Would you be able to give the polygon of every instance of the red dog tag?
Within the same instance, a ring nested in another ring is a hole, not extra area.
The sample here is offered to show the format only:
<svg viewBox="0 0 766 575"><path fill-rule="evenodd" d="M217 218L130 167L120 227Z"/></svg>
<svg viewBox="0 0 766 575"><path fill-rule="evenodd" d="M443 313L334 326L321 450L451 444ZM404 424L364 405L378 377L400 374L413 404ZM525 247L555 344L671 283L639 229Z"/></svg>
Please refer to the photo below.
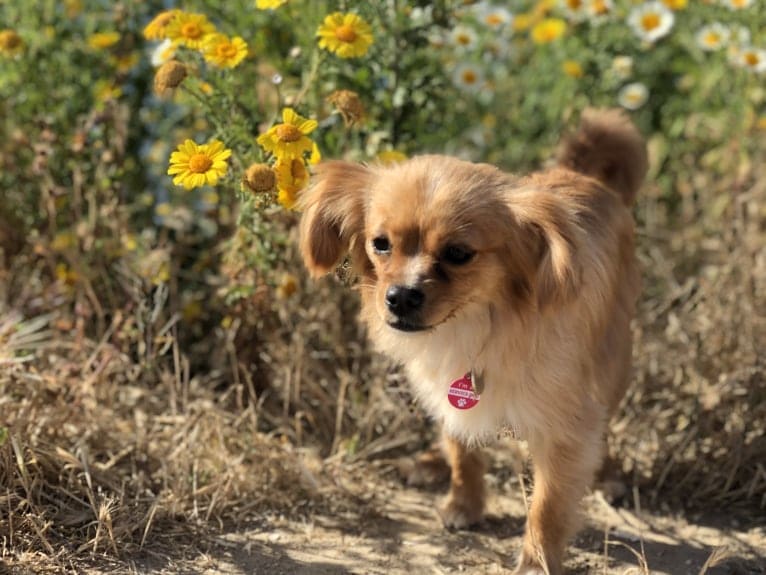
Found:
<svg viewBox="0 0 766 575"><path fill-rule="evenodd" d="M474 407L479 401L479 396L475 395L470 372L451 384L448 393L448 399L451 405L457 409L464 410Z"/></svg>

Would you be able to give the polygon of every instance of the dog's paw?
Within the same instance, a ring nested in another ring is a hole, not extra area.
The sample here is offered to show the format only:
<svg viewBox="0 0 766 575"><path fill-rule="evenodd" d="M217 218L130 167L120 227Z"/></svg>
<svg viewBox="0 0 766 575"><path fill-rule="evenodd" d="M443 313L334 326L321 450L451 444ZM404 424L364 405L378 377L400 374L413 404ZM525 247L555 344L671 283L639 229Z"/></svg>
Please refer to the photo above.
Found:
<svg viewBox="0 0 766 575"><path fill-rule="evenodd" d="M457 530L468 528L477 524L482 520L483 514L483 509L481 505L458 499L449 496L445 503L438 510L440 517L445 528Z"/></svg>
<svg viewBox="0 0 766 575"><path fill-rule="evenodd" d="M440 450L436 449L432 449L420 454L414 458L409 457L400 459L396 464L399 474L407 485L418 487L435 487L444 484L449 480L450 474L450 468Z"/></svg>

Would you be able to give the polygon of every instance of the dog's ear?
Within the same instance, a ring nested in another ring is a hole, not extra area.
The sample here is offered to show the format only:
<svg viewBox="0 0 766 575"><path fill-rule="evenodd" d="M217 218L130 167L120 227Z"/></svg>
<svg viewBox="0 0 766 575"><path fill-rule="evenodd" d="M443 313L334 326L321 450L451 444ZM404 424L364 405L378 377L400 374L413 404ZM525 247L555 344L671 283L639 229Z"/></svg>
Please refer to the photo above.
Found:
<svg viewBox="0 0 766 575"><path fill-rule="evenodd" d="M312 277L318 277L332 271L348 252L352 251L352 259L366 258L363 244L355 240L363 233L366 198L372 179L372 169L362 165L343 161L331 161L318 165L314 183L300 196L299 207L303 212L300 227L300 246L304 262ZM362 262L354 262L358 266Z"/></svg>
<svg viewBox="0 0 766 575"><path fill-rule="evenodd" d="M532 255L532 265L536 271L532 283L532 297L539 309L545 309L552 305L559 305L567 302L578 293L581 282L581 266L578 260L577 240L577 230L566 211L549 191L525 190L513 195L511 207L521 227L526 250Z"/></svg>

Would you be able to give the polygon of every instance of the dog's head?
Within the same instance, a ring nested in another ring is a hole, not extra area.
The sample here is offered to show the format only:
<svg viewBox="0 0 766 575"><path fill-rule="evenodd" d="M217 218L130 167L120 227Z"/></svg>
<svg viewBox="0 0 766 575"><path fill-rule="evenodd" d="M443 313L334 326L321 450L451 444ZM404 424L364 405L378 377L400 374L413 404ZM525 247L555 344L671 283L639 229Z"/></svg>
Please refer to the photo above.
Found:
<svg viewBox="0 0 766 575"><path fill-rule="evenodd" d="M572 294L579 274L574 263L571 235L564 216L532 191L518 189L517 180L492 166L461 161L443 156L422 156L391 166L366 166L344 162L328 162L320 167L314 184L302 197L301 247L305 264L314 277L329 272L349 252L367 306L372 305L379 320L394 329L406 332L426 331L448 321L470 305L506 305L539 308Z"/></svg>

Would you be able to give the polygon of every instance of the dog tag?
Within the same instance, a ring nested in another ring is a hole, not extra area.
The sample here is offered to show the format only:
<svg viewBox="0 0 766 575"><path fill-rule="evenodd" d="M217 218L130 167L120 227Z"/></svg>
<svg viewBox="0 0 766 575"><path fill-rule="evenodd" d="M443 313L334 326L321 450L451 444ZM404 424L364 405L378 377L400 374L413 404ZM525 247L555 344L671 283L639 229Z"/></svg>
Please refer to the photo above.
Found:
<svg viewBox="0 0 766 575"><path fill-rule="evenodd" d="M479 401L479 396L474 393L474 387L471 378L471 373L469 372L462 377L451 384L448 391L448 399L451 405L457 409L463 410L470 409L476 405Z"/></svg>

